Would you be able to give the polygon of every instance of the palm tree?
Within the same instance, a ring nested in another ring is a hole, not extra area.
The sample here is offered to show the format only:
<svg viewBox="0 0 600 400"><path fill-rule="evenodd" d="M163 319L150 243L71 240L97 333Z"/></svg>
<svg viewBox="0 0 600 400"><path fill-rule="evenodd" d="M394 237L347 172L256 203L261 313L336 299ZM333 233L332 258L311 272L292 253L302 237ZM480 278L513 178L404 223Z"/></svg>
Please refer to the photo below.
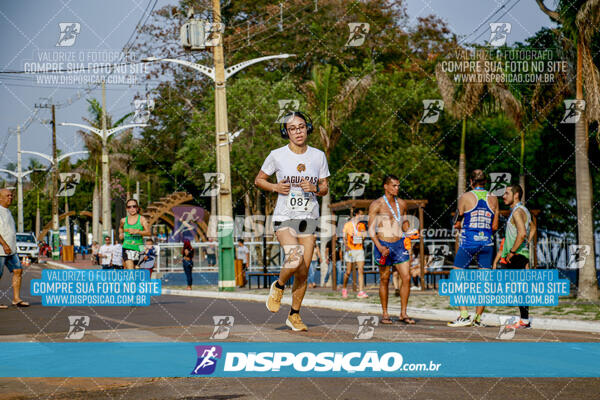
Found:
<svg viewBox="0 0 600 400"><path fill-rule="evenodd" d="M596 28L600 22L600 0L560 0L556 10L551 10L547 8L542 0L535 0L541 10L553 20L560 23L565 36L569 37L577 46L576 95L576 100L586 100L586 109L575 126L576 191L578 226L578 240L580 245L589 246L590 252L579 274L578 298L593 300L598 300L598 289L595 264L595 247L593 221L592 194L592 186L589 168L588 151L589 147L588 128L588 122L600 122L600 73L594 62L590 51L592 40L596 34Z"/></svg>
<svg viewBox="0 0 600 400"><path fill-rule="evenodd" d="M349 118L361 99L366 95L372 83L372 74L367 74L359 78L355 77L350 77L343 81L337 69L328 64L323 66L314 65L311 71L311 80L304 85L303 90L306 95L309 111L314 117L315 126L318 130L324 152L328 161L330 155L343 133L341 127L344 122ZM331 197L330 192L322 198L321 213L323 217L330 215L330 203ZM326 240L321 240L321 254L325 254L326 248Z"/></svg>
<svg viewBox="0 0 600 400"><path fill-rule="evenodd" d="M466 82L459 86L454 84L448 75L442 68L442 63L437 63L435 71L439 89L444 103L445 110L458 119L462 120L462 125L458 171L458 180L457 199L466 191L466 160L465 147L467 128L467 119L473 115L479 106L484 90L484 84L476 82ZM467 50L459 52L465 57L467 57ZM480 63L484 60L480 59L476 62ZM477 68L476 71L480 71L483 69Z"/></svg>
<svg viewBox="0 0 600 400"><path fill-rule="evenodd" d="M89 152L87 167L87 174L94 177L94 188L92 202L92 229L94 241L99 241L100 233L99 221L101 198L99 168L101 162L102 148L102 139L97 135L85 130L79 130L78 133L82 138L86 147ZM99 101L95 99L88 99L88 111L91 118L82 118L88 125L98 129L102 129L102 107ZM122 125L128 117L134 113L127 113L114 123L112 123L112 116L106 112L106 127L109 129ZM118 153L114 151L118 141L113 138L109 138L108 146L109 158L113 160ZM121 135L126 135L126 131Z"/></svg>
<svg viewBox="0 0 600 400"><path fill-rule="evenodd" d="M518 122L512 119L520 133L520 172L519 183L523 190L523 195L522 200L525 200L526 187L525 176L525 158L526 138L531 130L541 123L549 113L561 100L560 94L566 90L567 86L566 73L557 70L554 74L554 85L545 85L538 81L528 99L527 95L515 90L514 95L521 103L521 115Z"/></svg>

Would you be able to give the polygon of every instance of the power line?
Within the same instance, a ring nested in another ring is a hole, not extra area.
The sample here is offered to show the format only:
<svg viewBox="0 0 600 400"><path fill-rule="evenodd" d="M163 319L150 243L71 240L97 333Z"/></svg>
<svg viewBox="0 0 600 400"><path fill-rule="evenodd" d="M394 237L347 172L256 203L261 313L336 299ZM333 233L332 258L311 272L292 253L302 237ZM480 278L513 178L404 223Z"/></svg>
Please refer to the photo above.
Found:
<svg viewBox="0 0 600 400"><path fill-rule="evenodd" d="M459 43L459 44L464 43L468 37L472 36L477 31L496 14L505 7L507 7L505 6L513 0L507 0L505 3L498 8L491 14L485 19L469 34L462 39Z"/></svg>
<svg viewBox="0 0 600 400"><path fill-rule="evenodd" d="M499 19L503 18L506 14L510 12L520 1L521 0L516 0L516 2L500 16L497 18ZM484 34L487 33L486 31L483 31L472 41L475 42Z"/></svg>

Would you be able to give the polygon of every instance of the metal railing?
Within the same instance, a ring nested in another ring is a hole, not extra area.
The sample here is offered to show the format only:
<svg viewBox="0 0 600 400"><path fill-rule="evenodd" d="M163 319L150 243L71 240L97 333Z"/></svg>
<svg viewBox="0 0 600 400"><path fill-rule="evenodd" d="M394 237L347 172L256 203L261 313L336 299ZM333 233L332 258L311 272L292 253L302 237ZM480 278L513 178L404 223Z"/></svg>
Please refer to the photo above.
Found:
<svg viewBox="0 0 600 400"><path fill-rule="evenodd" d="M157 256L155 268L155 272L183 272L182 255L183 243L158 243L157 248ZM194 250L194 255L193 259L195 272L215 272L219 271L218 248L218 242L192 242L191 245ZM284 260L284 254L278 241L267 241L266 269L278 271ZM263 271L263 241L250 241L245 243L250 252L250 261L247 271ZM454 250L454 239L425 239L425 246L435 245L436 248L443 244L448 246L448 252L444 256L443 264L448 265L452 263ZM365 256L365 270L376 270L373 241L367 238L364 242ZM336 246L343 248L343 241L340 237ZM419 246L419 241L414 239L413 246ZM318 239L315 246L320 246Z"/></svg>
<svg viewBox="0 0 600 400"><path fill-rule="evenodd" d="M183 243L160 243L156 245L157 251L157 256L155 266L155 272L183 272L182 257ZM218 249L218 242L192 242L191 244L194 251L193 259L195 272L214 272L218 271L218 259L217 255Z"/></svg>

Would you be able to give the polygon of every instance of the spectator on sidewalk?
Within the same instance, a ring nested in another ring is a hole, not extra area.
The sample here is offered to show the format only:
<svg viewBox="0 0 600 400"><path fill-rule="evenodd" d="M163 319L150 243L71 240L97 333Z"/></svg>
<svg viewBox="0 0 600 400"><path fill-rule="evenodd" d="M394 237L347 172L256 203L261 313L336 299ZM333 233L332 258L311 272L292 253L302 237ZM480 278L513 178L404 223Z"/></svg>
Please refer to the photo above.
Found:
<svg viewBox="0 0 600 400"><path fill-rule="evenodd" d="M100 246L99 245L97 241L94 241L92 247L91 245L91 249L93 265L98 265L100 264L99 260L99 256L98 254Z"/></svg>
<svg viewBox="0 0 600 400"><path fill-rule="evenodd" d="M326 264L328 265L328 269L323 279L323 286L330 286L331 284L329 281L330 276L332 273L333 266L332 247L332 241L330 240L326 245L326 252L325 256L326 260ZM337 251L335 264L336 270L336 281L337 285L341 285L343 280L342 267L343 252L341 246L336 246Z"/></svg>
<svg viewBox="0 0 600 400"><path fill-rule="evenodd" d="M154 245L153 239L150 238L146 240L143 255L142 253L140 262L138 266L140 269L144 269L148 270L151 278L154 272L154 268L156 259L156 251Z"/></svg>
<svg viewBox="0 0 600 400"><path fill-rule="evenodd" d="M20 290L23 270L17 252L16 229L14 220L12 214L8 208L12 202L13 194L11 190L7 189L0 189L0 279L2 275L5 265L12 274L13 300L12 305L19 307L28 307L30 304L24 301L20 298ZM5 305L0 303L0 309L4 309L9 308Z"/></svg>
<svg viewBox="0 0 600 400"><path fill-rule="evenodd" d="M207 260L209 266L215 266L216 264L216 245L212 243L216 240L213 238L208 238L209 244L206 248L206 252Z"/></svg>
<svg viewBox="0 0 600 400"><path fill-rule="evenodd" d="M316 271L317 266L319 266L321 262L321 256L319 246L315 245L313 252L312 259L309 267L308 278L308 288L314 288L318 286L315 279Z"/></svg>
<svg viewBox="0 0 600 400"><path fill-rule="evenodd" d="M120 240L116 239L114 244L111 246L112 256L111 264L113 269L123 269L123 249L122 244L118 241Z"/></svg>
<svg viewBox="0 0 600 400"><path fill-rule="evenodd" d="M110 240L110 237L106 236L104 239L104 244L100 247L98 252L101 265L102 265L102 269L111 269L112 252L112 248Z"/></svg>
<svg viewBox="0 0 600 400"><path fill-rule="evenodd" d="M367 228L365 222L362 221L364 214L362 209L354 209L352 213L352 217L343 227L344 244L346 249L344 259L346 263L346 271L343 280L342 297L347 299L347 283L354 267L356 266L359 291L357 295L358 298L369 298L364 289L364 273L365 257L364 253L363 242L367 235Z"/></svg>
<svg viewBox="0 0 600 400"><path fill-rule="evenodd" d="M240 287L245 287L246 283L247 283L246 278L246 274L249 263L249 258L250 252L247 246L245 246L244 241L241 237L238 241L238 245L236 248L236 259L242 261L242 276L243 282Z"/></svg>
<svg viewBox="0 0 600 400"><path fill-rule="evenodd" d="M192 275L193 263L194 251L189 240L185 238L184 245L182 251L182 257L183 255L182 262L184 271L186 276L187 284L187 289L192 291Z"/></svg>

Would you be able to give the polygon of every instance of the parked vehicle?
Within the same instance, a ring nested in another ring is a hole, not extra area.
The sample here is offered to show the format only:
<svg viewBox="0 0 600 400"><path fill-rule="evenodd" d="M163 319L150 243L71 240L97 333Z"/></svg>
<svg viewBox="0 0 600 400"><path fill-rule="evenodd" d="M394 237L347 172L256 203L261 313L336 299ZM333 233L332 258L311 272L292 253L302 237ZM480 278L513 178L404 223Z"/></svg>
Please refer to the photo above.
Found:
<svg viewBox="0 0 600 400"><path fill-rule="evenodd" d="M30 258L32 262L37 263L39 258L39 249L35 235L31 232L24 233L17 233L17 254L20 258L26 256Z"/></svg>

